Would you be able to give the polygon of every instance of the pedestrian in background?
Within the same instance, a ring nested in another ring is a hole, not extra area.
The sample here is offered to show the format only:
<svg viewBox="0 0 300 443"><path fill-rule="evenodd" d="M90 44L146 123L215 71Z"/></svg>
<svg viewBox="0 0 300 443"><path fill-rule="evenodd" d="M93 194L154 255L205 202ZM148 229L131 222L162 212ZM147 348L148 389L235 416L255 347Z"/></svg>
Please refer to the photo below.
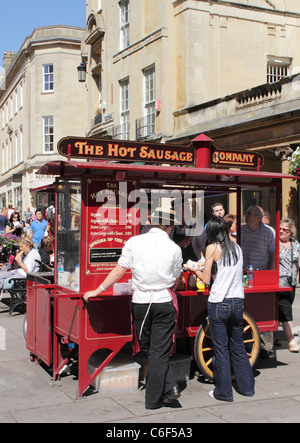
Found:
<svg viewBox="0 0 300 443"><path fill-rule="evenodd" d="M295 341L293 331L293 316L292 307L295 297L295 290L298 279L300 254L300 243L295 239L296 235L296 227L294 221L289 218L283 218L280 223L280 244L279 267L279 280L280 286L287 286L292 287L292 291L280 292L279 295L279 320L282 324L283 330L288 340L290 352L299 352L299 348Z"/></svg>
<svg viewBox="0 0 300 443"><path fill-rule="evenodd" d="M3 213L3 211L0 207L0 235L4 235L5 234L5 230L8 219L7 218Z"/></svg>
<svg viewBox="0 0 300 443"><path fill-rule="evenodd" d="M10 234L20 237L24 234L23 224L21 220L20 216L18 212L12 212L10 218L7 223L6 225L6 229L5 230L6 234Z"/></svg>
<svg viewBox="0 0 300 443"><path fill-rule="evenodd" d="M37 219L33 221L30 226L30 235L29 235L33 242L35 248L38 249L40 248L42 238L43 238L48 225L48 223L43 217L42 209L38 208L37 209L35 213Z"/></svg>

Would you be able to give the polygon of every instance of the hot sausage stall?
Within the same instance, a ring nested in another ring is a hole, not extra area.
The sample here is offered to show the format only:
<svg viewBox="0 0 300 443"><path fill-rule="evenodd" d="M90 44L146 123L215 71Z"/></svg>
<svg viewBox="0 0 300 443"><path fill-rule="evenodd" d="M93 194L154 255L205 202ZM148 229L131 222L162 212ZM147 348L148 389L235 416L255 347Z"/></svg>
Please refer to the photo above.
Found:
<svg viewBox="0 0 300 443"><path fill-rule="evenodd" d="M127 271L119 283L86 304L83 299L84 292L97 287L114 267L127 240L132 236L142 234L148 229L148 215L158 207L174 207L179 224L190 226L185 235L187 242L182 248L184 260L199 260L202 251L195 246L203 233L203 227L210 214L210 209L205 209L206 202L226 201L237 218L237 242L241 245L241 216L250 204L259 204L271 213L276 233L274 262L261 271L254 266L254 286L245 288L244 341L252 367L256 363L260 347L260 333L278 329L278 294L287 288L279 287L279 232L281 197L281 180L295 178L285 174L262 172L263 157L253 152L232 152L216 148L208 137L202 134L188 146L65 137L57 145L63 160L46 163L37 173L57 176L55 183L56 228L55 233L55 276L54 283L36 278L27 282L27 332L26 343L32 359L42 362L52 370L53 378L57 379L68 364L76 357L78 365L78 398L82 396L116 356L128 349L132 338L131 315L131 272ZM176 331L177 350L182 354L194 359L205 376L213 378L212 358L213 352L210 340L207 318L207 302L209 287L197 286L193 274L184 271L177 291L179 314ZM102 356L97 364L92 366L96 356Z"/></svg>

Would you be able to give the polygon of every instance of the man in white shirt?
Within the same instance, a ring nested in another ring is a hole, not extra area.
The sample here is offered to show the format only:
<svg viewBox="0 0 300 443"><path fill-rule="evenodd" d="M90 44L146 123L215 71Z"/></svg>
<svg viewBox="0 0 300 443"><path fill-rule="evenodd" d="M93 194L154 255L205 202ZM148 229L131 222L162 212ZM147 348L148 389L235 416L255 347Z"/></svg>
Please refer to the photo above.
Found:
<svg viewBox="0 0 300 443"><path fill-rule="evenodd" d="M140 349L148 358L148 364L145 405L146 409L156 409L173 400L179 398L180 394L175 377L169 365L170 352L173 342L173 336L175 327L176 311L174 304L174 294L171 290L180 276L182 269L182 255L180 247L168 237L174 225L174 211L158 208L151 219L152 227L148 233L130 238L122 250L122 254L116 266L96 290L87 292L83 297L86 301L101 294L120 279L129 268L132 272L132 284L133 288L132 313Z"/></svg>

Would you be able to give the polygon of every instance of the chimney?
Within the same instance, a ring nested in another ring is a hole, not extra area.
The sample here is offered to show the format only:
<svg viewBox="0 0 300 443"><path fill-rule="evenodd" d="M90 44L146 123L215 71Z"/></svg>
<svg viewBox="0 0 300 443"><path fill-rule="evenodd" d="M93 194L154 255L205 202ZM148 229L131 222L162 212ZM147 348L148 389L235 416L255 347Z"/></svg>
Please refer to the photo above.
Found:
<svg viewBox="0 0 300 443"><path fill-rule="evenodd" d="M14 52L15 51L6 51L4 52L3 61L3 66L6 73L7 73L15 59L16 55Z"/></svg>

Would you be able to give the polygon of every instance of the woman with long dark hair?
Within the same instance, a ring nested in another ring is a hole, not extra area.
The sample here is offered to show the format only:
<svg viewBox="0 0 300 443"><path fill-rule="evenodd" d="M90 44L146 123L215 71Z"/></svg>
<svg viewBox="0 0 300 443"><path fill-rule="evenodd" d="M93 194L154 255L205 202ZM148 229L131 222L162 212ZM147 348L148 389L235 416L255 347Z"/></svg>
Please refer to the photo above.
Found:
<svg viewBox="0 0 300 443"><path fill-rule="evenodd" d="M22 236L24 232L23 229L23 225L20 216L20 214L16 212L12 212L12 213L9 220L6 225L6 234L10 234L20 237Z"/></svg>
<svg viewBox="0 0 300 443"><path fill-rule="evenodd" d="M206 246L204 272L190 268L205 284L209 284L213 273L213 280L208 301L208 310L210 329L214 350L213 365L215 384L215 389L208 394L219 400L233 402L233 397L231 375L230 353L238 392L244 396L254 396L254 375L245 348L242 335L243 331L244 292L242 283L243 273L243 257L241 249L236 243L230 240L226 223L223 218L213 216L209 221L206 228Z"/></svg>

